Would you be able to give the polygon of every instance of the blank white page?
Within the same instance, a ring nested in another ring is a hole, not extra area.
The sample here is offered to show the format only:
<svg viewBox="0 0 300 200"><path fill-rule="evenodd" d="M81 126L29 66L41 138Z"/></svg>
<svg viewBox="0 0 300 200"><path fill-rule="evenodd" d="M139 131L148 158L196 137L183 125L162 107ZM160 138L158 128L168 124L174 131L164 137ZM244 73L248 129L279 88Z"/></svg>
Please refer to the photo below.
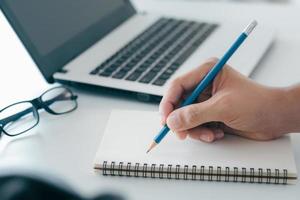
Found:
<svg viewBox="0 0 300 200"><path fill-rule="evenodd" d="M150 153L146 154L146 151L161 127L159 115L157 112L141 111L113 111L111 115L95 159L95 164L100 164L107 161L155 164L189 165L231 167L247 168L280 169L288 169L289 175L297 176L296 168L289 135L275 140L264 142L250 140L236 136L230 135L226 135L224 139L211 143L206 143L188 138L185 140L179 140L174 133L170 132L168 134L159 145L154 148Z"/></svg>

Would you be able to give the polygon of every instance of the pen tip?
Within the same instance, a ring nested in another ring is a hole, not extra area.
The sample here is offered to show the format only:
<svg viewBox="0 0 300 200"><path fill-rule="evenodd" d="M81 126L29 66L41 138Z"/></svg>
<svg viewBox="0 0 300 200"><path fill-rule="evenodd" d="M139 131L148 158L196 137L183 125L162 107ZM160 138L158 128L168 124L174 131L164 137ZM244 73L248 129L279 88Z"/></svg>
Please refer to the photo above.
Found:
<svg viewBox="0 0 300 200"><path fill-rule="evenodd" d="M156 142L152 142L149 148L146 152L147 153L148 153L158 144Z"/></svg>

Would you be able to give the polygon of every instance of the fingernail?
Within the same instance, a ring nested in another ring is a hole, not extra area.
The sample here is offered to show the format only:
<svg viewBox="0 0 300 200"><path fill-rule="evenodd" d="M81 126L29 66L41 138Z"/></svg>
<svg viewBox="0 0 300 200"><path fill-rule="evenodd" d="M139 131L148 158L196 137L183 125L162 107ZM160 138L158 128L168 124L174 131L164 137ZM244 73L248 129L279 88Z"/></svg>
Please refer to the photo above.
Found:
<svg viewBox="0 0 300 200"><path fill-rule="evenodd" d="M200 139L206 142L212 142L213 141L213 137L211 135L207 134L202 134L201 136L200 134Z"/></svg>
<svg viewBox="0 0 300 200"><path fill-rule="evenodd" d="M165 124L165 118L161 110L159 110L158 114L160 118L160 122L162 126L163 125Z"/></svg>
<svg viewBox="0 0 300 200"><path fill-rule="evenodd" d="M171 113L167 120L168 124L170 127L171 128L175 129L179 127L179 122L178 117L176 113Z"/></svg>
<svg viewBox="0 0 300 200"><path fill-rule="evenodd" d="M221 130L217 130L216 129L215 134L216 139L220 139L224 137L224 132Z"/></svg>

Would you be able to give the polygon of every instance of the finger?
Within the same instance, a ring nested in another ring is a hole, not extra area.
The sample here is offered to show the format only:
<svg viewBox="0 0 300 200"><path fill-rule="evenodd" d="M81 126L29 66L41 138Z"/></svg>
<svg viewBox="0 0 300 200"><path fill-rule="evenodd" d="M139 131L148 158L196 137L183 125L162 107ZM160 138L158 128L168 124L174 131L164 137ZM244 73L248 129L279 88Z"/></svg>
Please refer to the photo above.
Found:
<svg viewBox="0 0 300 200"><path fill-rule="evenodd" d="M198 126L198 127L191 129L186 132L188 132L188 136L193 139L199 140L205 142L210 143L216 140L216 138L215 134L212 129L206 128L207 127Z"/></svg>
<svg viewBox="0 0 300 200"><path fill-rule="evenodd" d="M219 104L216 102L220 102L215 100L215 97L213 97L208 100L200 103L189 105L175 110L168 116L167 121L168 126L171 130L175 132L187 130L209 122L216 121L222 121L220 112L222 111Z"/></svg>
<svg viewBox="0 0 300 200"><path fill-rule="evenodd" d="M186 139L188 134L188 132L186 131L182 131L180 132L176 132L177 137L182 140Z"/></svg>
<svg viewBox="0 0 300 200"><path fill-rule="evenodd" d="M217 61L217 59L213 58L207 61L199 67L193 70L188 73L173 80L168 89L163 97L159 106L159 111L161 114L163 119L162 120L166 118L176 107L179 103L181 98L183 95L185 91L189 91L193 89L203 78L214 65Z"/></svg>
<svg viewBox="0 0 300 200"><path fill-rule="evenodd" d="M224 133L223 130L219 129L212 129L205 127L200 126L195 128L194 128L187 131L188 136L194 139L195 139L210 143L211 142L222 139L224 137Z"/></svg>
<svg viewBox="0 0 300 200"><path fill-rule="evenodd" d="M165 121L167 116L175 109L184 93L184 89L181 84L182 81L180 77L172 81L167 91L163 97L160 103L159 107L159 111L162 117L162 121Z"/></svg>
<svg viewBox="0 0 300 200"><path fill-rule="evenodd" d="M225 134L223 130L221 129L213 129L213 130L215 137L216 140L220 140L220 139L224 138Z"/></svg>
<svg viewBox="0 0 300 200"><path fill-rule="evenodd" d="M161 118L161 125L164 125L166 123L167 115L175 109L173 105L169 103L166 103L164 106L163 111L159 111Z"/></svg>

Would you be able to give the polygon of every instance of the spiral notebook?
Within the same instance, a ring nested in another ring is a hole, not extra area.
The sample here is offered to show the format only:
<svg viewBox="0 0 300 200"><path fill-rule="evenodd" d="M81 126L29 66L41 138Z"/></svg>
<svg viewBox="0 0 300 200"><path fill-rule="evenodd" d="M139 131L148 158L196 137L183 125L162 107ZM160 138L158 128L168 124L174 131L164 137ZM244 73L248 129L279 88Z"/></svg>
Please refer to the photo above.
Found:
<svg viewBox="0 0 300 200"><path fill-rule="evenodd" d="M254 141L231 135L226 135L225 139L209 144L189 138L183 141L178 139L175 134L170 132L160 144L147 155L146 151L153 138L160 129L159 116L157 112L141 111L113 111L111 115L94 162L94 167L95 171L103 175L169 179L198 180L234 182L267 183L282 184L292 184L296 182L297 178L297 173L289 135L276 140L265 142Z"/></svg>

